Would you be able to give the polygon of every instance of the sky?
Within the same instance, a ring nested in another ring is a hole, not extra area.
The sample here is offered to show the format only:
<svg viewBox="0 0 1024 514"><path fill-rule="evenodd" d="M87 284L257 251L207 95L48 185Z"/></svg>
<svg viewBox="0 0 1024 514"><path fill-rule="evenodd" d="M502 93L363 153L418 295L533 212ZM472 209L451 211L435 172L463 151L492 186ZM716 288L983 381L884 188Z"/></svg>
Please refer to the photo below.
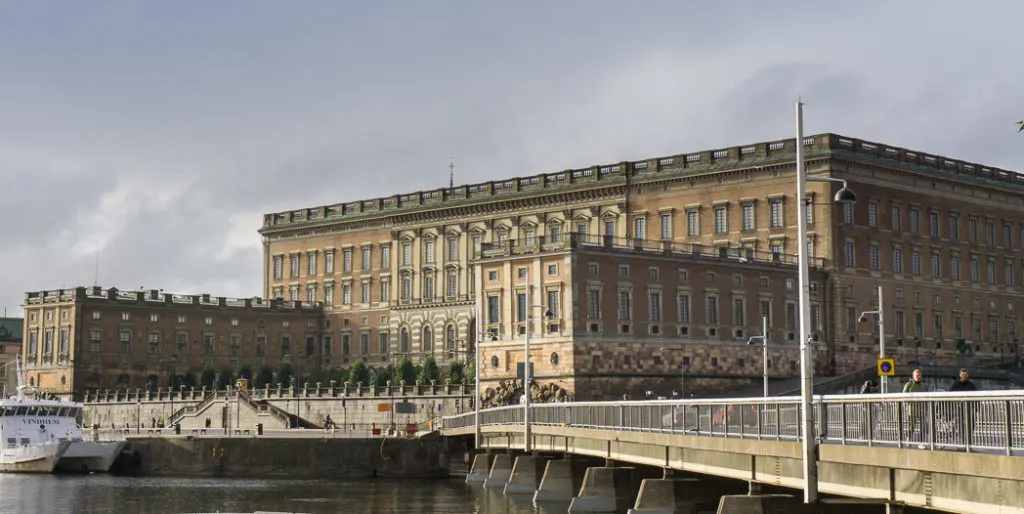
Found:
<svg viewBox="0 0 1024 514"><path fill-rule="evenodd" d="M456 183L469 183L793 137L793 102L803 98L806 134L831 132L1024 172L1024 134L1016 134L1016 122L1024 118L1023 4L1019 0L895 2L594 0L432 1L106 0L0 0L0 235L0 307L18 316L25 292L87 285L238 297L262 295L260 226L266 213L447 186L449 158L454 158Z"/></svg>

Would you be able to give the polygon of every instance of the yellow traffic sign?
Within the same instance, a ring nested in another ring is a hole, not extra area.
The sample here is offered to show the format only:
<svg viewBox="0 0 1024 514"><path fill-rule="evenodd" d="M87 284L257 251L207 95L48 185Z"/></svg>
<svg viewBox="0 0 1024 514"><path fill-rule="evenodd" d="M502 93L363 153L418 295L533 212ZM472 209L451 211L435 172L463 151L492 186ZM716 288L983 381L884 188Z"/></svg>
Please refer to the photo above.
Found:
<svg viewBox="0 0 1024 514"><path fill-rule="evenodd" d="M890 358L879 358L877 364L878 376L894 376L895 372L895 368L894 359Z"/></svg>

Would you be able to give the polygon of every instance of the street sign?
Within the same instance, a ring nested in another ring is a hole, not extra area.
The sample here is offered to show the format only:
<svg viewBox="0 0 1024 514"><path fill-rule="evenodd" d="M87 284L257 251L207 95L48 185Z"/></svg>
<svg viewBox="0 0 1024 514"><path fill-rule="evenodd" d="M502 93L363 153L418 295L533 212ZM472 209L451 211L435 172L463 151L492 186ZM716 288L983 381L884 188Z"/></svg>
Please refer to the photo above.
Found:
<svg viewBox="0 0 1024 514"><path fill-rule="evenodd" d="M895 370L894 359L888 358L879 358L877 364L878 376L894 376Z"/></svg>

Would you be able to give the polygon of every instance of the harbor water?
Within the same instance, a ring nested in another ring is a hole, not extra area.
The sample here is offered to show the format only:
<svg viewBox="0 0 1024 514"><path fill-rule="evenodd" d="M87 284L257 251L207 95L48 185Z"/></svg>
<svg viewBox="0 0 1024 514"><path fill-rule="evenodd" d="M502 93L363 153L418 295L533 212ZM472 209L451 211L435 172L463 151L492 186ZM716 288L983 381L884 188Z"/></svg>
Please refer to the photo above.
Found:
<svg viewBox="0 0 1024 514"><path fill-rule="evenodd" d="M0 474L0 514L114 513L119 514L248 513L258 511L309 513L382 513L437 514L445 513L516 514L536 513L559 514L567 512L568 504L534 508L531 496L505 497L500 490L485 490L480 486L468 487L461 478L410 480L322 480L177 478L157 477L138 478L103 475L32 475Z"/></svg>

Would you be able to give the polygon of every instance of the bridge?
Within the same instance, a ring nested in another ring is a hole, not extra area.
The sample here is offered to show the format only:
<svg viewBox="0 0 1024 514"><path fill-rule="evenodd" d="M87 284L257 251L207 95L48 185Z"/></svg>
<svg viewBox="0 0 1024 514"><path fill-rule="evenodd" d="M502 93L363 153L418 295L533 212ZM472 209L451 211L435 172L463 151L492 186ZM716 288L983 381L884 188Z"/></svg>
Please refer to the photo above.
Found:
<svg viewBox="0 0 1024 514"><path fill-rule="evenodd" d="M867 503L885 507L886 512L901 512L904 507L968 513L1024 513L1024 391L990 391L982 392L815 396L812 406L818 447L818 488L823 498L818 506L805 506L796 491L803 489L801 406L799 397L555 403L530 405L530 453L525 453L524 406L498 407L479 411L479 447L466 482L482 482L485 487L502 487L506 493L533 493L535 503L550 500L571 501L570 512L616 512L631 507L630 513L697 512L701 503L718 502L719 512L769 512L782 507L793 514L837 503L845 505L838 512L851 512ZM477 412L442 418L439 431L445 437L475 437ZM729 495L729 487L711 487L715 476L743 486L747 494ZM587 459L600 458L604 463L587 467ZM789 494L765 494L770 490Z"/></svg>

